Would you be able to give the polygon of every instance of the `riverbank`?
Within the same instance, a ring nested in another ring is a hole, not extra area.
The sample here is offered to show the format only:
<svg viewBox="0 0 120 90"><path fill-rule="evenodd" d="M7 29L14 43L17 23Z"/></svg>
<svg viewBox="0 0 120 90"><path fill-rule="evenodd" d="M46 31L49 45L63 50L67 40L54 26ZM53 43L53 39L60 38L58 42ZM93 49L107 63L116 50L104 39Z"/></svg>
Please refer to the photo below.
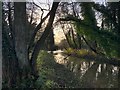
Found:
<svg viewBox="0 0 120 90"><path fill-rule="evenodd" d="M38 57L37 62L37 66L39 77L36 82L35 87L43 89L52 88L88 88L117 88L118 86L118 78L119 67L114 66L112 65L99 62L92 61L92 57L91 59L91 61L89 57L83 59L79 57L75 56L70 56L65 59L66 55L63 55L66 53L60 50L57 52L58 51L53 52L41 51ZM88 53L84 52L83 56L82 57L86 54L89 55ZM91 52L90 55L93 55ZM95 54L94 56L96 56Z"/></svg>
<svg viewBox="0 0 120 90"><path fill-rule="evenodd" d="M108 58L104 56L101 56L97 54L92 51L86 50L87 49L76 50L71 48L67 48L69 49L64 50L64 54L68 55L68 56L80 58L90 61L94 61L100 63L104 63L116 66L119 66L120 68L120 60L115 58Z"/></svg>
<svg viewBox="0 0 120 90"><path fill-rule="evenodd" d="M80 88L80 84L78 78L69 70L62 65L55 62L53 55L48 53L45 51L41 51L41 52L37 60L37 65L39 76L38 80L36 82L36 87L41 88Z"/></svg>

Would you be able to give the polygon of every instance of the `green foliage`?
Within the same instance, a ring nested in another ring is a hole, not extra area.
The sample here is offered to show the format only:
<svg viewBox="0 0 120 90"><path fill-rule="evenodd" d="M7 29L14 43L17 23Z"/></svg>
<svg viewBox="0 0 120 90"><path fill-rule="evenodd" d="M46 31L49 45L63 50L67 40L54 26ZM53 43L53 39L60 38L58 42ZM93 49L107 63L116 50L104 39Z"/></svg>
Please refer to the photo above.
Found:
<svg viewBox="0 0 120 90"><path fill-rule="evenodd" d="M83 18L84 18L84 23L88 24L92 26L96 25L97 23L95 18L95 14L93 10L92 9L92 3L90 2L85 3L87 2L84 3L83 1L80 6L81 6L81 10Z"/></svg>
<svg viewBox="0 0 120 90"><path fill-rule="evenodd" d="M38 57L37 62L37 67L39 72L38 72L40 77L38 79L36 82L36 87L41 88L50 88L50 87L55 85L55 83L51 80L49 80L49 76L50 78L54 72L55 71L51 68L54 66L55 62L52 60L54 59L53 56L52 56L46 52L45 51L41 51ZM53 64L50 66L48 65Z"/></svg>
<svg viewBox="0 0 120 90"><path fill-rule="evenodd" d="M74 25L77 32L82 35L85 35L86 38L90 40L94 40L97 41L97 42L100 48L101 47L103 49L103 53L107 55L105 56L114 57L119 57L119 53L118 55L119 51L120 53L119 49L120 51L119 45L120 47L120 37L111 32L108 31L110 30L104 29L99 29L97 26L95 17L94 12L92 9L91 4L92 3L82 3L81 6L82 11L83 15L82 13L84 19L83 22L74 22Z"/></svg>
<svg viewBox="0 0 120 90"><path fill-rule="evenodd" d="M79 56L86 56L87 55L96 56L96 54L92 51L85 49L80 49L78 50L70 48L68 48L65 50L64 51L65 54L69 54Z"/></svg>
<svg viewBox="0 0 120 90"><path fill-rule="evenodd" d="M76 23L76 29L79 30L79 33L86 36L88 39L92 40L96 40L99 45L99 46L103 48L106 55L110 56L114 56L114 55L118 57L119 55L118 56L118 51L116 50L119 50L120 42L119 44L120 40L117 38L120 38L110 32L106 32L105 30L101 30L88 27L83 26L81 25L80 27L80 23Z"/></svg>
<svg viewBox="0 0 120 90"><path fill-rule="evenodd" d="M41 51L38 57L37 62L37 67L39 75L39 77L35 84L37 88L45 89L50 88L56 88L67 87L65 88L70 87L76 87L80 86L78 82L79 82L72 73L73 72L71 72L64 67L64 66L57 63L56 63L52 54L49 54L45 51Z"/></svg>

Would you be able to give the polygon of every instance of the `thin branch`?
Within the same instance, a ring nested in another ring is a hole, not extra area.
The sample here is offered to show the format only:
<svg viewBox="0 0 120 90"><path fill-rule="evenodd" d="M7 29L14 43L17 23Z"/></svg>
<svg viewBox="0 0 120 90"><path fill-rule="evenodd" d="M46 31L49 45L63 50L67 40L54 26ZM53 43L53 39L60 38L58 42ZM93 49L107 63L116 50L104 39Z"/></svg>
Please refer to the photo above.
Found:
<svg viewBox="0 0 120 90"><path fill-rule="evenodd" d="M43 22L46 20L49 15L50 15L51 11L42 19L41 20L41 21L36 27L34 30L34 31L30 40L29 47L28 46L28 51L30 51L30 49L33 45L34 40L36 35L38 31L41 27Z"/></svg>
<svg viewBox="0 0 120 90"><path fill-rule="evenodd" d="M32 19L33 15L33 11L34 7L32 9L30 20L30 24L32 24L32 23L33 17Z"/></svg>
<svg viewBox="0 0 120 90"><path fill-rule="evenodd" d="M41 9L41 11L46 10L44 11L49 11L49 9L44 9L42 8L38 5L33 2L34 5Z"/></svg>

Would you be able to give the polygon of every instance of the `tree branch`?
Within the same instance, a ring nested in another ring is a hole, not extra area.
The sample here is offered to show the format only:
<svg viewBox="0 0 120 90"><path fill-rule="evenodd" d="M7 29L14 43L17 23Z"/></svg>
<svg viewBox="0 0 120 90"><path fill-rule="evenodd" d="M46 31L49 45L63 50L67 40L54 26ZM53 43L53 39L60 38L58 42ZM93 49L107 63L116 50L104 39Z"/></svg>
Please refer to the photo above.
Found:
<svg viewBox="0 0 120 90"><path fill-rule="evenodd" d="M28 50L30 53L30 50L33 45L35 37L38 31L41 27L43 22L46 20L49 15L50 15L51 11L42 19L41 20L41 21L36 27L34 30L33 34L32 35L29 43Z"/></svg>
<svg viewBox="0 0 120 90"><path fill-rule="evenodd" d="M53 2L53 4L52 8L50 12L53 12L49 14L51 15L50 16L46 27L44 32L43 33L41 37L37 42L33 51L32 56L30 60L32 69L35 71L36 71L36 60L40 50L42 47L43 44L44 46L45 40L49 34L52 27L52 26L54 19L57 7L58 7L59 2Z"/></svg>

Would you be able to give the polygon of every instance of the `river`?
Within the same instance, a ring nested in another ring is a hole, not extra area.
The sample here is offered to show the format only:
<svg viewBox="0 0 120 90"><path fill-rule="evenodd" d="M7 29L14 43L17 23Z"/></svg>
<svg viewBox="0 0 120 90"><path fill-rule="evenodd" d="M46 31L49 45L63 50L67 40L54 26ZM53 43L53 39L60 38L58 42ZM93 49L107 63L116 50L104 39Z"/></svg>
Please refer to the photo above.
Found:
<svg viewBox="0 0 120 90"><path fill-rule="evenodd" d="M78 76L78 78L80 81L82 88L118 88L119 86L118 80L120 79L118 79L120 68L120 67L112 65L111 65L104 63L100 63L93 61L89 61L75 57L70 57L72 56L67 57L67 55L63 54L63 51L59 50L55 51L53 51L54 59L55 57L56 62L63 65L68 69L74 73L77 78Z"/></svg>

